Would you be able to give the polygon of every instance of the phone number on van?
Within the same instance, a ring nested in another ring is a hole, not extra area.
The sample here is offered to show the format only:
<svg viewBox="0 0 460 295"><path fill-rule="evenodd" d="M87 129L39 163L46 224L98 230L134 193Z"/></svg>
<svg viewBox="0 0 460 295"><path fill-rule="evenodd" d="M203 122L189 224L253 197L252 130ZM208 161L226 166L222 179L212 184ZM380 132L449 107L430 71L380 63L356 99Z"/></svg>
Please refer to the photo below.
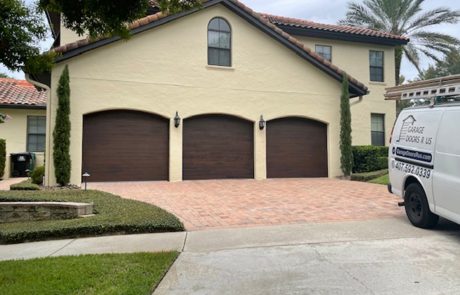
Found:
<svg viewBox="0 0 460 295"><path fill-rule="evenodd" d="M405 173L414 174L412 175L417 175L417 176L429 179L431 176L431 170L429 169L410 164L401 162L396 162L395 167L396 169Z"/></svg>

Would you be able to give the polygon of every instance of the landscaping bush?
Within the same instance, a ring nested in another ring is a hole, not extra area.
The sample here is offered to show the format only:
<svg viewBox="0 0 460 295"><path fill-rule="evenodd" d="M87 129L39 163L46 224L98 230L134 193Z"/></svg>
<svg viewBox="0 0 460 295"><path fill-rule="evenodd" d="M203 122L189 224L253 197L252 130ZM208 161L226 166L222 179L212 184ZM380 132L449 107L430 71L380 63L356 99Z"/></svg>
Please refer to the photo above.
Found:
<svg viewBox="0 0 460 295"><path fill-rule="evenodd" d="M55 125L53 135L53 157L56 180L62 187L68 184L70 180L71 166L71 161L69 149L70 149L70 138L71 124L69 116L70 114L70 96L69 75L68 66L66 65L60 78L58 84L57 94L58 98L58 104L56 114Z"/></svg>
<svg viewBox="0 0 460 295"><path fill-rule="evenodd" d="M388 147L382 146L355 146L352 148L353 152L353 173L359 173L375 171L389 168L388 167Z"/></svg>
<svg viewBox="0 0 460 295"><path fill-rule="evenodd" d="M16 184L10 185L10 190L23 190L21 191L28 190L40 190L40 187L36 184L32 183L31 180L26 180Z"/></svg>
<svg viewBox="0 0 460 295"><path fill-rule="evenodd" d="M341 161L341 167L343 174L347 177L351 175L353 163L352 156L352 139L351 134L352 130L351 125L351 117L350 104L349 89L348 76L344 75L342 83L342 90L340 112L341 110L341 121L340 139Z"/></svg>
<svg viewBox="0 0 460 295"><path fill-rule="evenodd" d="M388 172L387 168L382 170L372 171L373 172L356 173L352 174L351 179L351 180L358 181L366 182L377 178L387 174Z"/></svg>
<svg viewBox="0 0 460 295"><path fill-rule="evenodd" d="M45 171L45 167L43 166L38 166L32 171L31 176L32 183L39 185L40 185L43 183L43 179Z"/></svg>
<svg viewBox="0 0 460 295"><path fill-rule="evenodd" d="M6 142L4 139L0 139L0 180L4 175L6 160Z"/></svg>
<svg viewBox="0 0 460 295"><path fill-rule="evenodd" d="M61 190L19 191L0 191L0 202L11 201L53 201L74 202L93 203L95 215L90 217L61 220L29 221L0 224L0 243L18 243L28 241L56 238L72 238L86 236L94 236L110 234L127 234L184 231L183 224L172 214L158 207L142 202L126 199L104 192L89 190L65 189Z"/></svg>

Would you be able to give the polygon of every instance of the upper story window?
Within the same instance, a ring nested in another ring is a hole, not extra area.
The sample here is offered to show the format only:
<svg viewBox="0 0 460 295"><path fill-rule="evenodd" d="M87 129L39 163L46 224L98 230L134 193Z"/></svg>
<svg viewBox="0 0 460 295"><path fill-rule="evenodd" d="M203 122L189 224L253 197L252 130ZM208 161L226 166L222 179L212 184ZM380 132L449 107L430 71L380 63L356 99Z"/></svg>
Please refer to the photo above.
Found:
<svg viewBox="0 0 460 295"><path fill-rule="evenodd" d="M27 152L45 152L46 123L46 116L27 116Z"/></svg>
<svg viewBox="0 0 460 295"><path fill-rule="evenodd" d="M331 46L321 45L315 45L315 52L319 55L321 56L330 62L331 62L332 58L332 48Z"/></svg>
<svg viewBox="0 0 460 295"><path fill-rule="evenodd" d="M369 53L370 73L370 81L383 82L384 82L384 52L382 51L375 51L371 50Z"/></svg>
<svg viewBox="0 0 460 295"><path fill-rule="evenodd" d="M231 30L230 26L228 22L222 18L217 17L212 19L209 23L208 28L208 64L212 65L230 67L231 65Z"/></svg>

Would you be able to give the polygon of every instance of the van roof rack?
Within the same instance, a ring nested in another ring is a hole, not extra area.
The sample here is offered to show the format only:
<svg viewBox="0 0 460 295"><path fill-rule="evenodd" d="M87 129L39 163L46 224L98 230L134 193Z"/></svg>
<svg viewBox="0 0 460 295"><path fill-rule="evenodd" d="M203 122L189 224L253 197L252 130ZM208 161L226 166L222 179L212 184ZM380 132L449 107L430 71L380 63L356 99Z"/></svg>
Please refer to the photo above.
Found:
<svg viewBox="0 0 460 295"><path fill-rule="evenodd" d="M415 82L394 87L386 88L385 100L415 100L424 99L429 101L431 100L434 105L437 97L445 97L460 96L460 75L453 75L449 76Z"/></svg>

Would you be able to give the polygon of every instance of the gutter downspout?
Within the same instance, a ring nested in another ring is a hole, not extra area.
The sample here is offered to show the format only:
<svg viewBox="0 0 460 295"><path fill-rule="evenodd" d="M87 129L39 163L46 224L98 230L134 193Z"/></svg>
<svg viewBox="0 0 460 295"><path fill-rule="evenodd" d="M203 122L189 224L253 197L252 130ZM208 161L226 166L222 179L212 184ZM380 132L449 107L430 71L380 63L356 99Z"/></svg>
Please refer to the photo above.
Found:
<svg viewBox="0 0 460 295"><path fill-rule="evenodd" d="M46 114L46 119L47 129L46 136L47 138L45 156L45 181L44 185L49 186L50 181L50 177L49 168L51 157L50 158L51 136L51 91L50 87L44 84L39 82L32 79L29 74L25 73L25 79L30 83L34 85L47 91Z"/></svg>
<svg viewBox="0 0 460 295"><path fill-rule="evenodd" d="M363 96L359 96L358 100L356 100L350 103L350 106L356 105L362 102L363 100Z"/></svg>

